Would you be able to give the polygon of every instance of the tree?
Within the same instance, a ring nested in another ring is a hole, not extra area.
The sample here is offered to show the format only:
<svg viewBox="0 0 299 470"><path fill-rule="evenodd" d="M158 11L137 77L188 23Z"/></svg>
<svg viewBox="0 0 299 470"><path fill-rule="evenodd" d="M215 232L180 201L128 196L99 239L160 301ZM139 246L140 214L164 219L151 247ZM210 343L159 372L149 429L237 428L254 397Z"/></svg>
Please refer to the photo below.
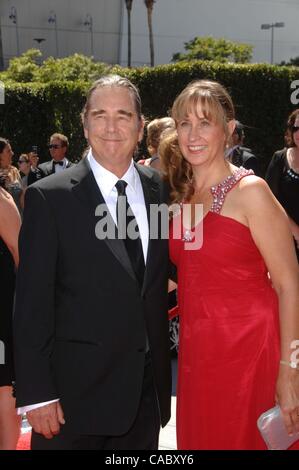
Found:
<svg viewBox="0 0 299 470"><path fill-rule="evenodd" d="M299 56L298 56L294 58L291 58L289 61L289 62L282 61L279 65L292 66L299 66Z"/></svg>
<svg viewBox="0 0 299 470"><path fill-rule="evenodd" d="M131 67L131 13L133 0L125 0L127 10L128 26L128 67Z"/></svg>
<svg viewBox="0 0 299 470"><path fill-rule="evenodd" d="M183 45L188 53L175 53L172 58L173 63L174 62L185 60L189 61L197 59L202 60L212 60L224 63L225 62L245 63L250 62L252 56L253 46L246 44L233 42L222 38L220 39L216 39L212 37L196 37Z"/></svg>
<svg viewBox="0 0 299 470"><path fill-rule="evenodd" d="M33 81L39 69L37 62L42 55L41 50L33 48L28 50L24 53L17 57L12 58L9 62L9 65L6 71L2 73L2 77L18 82L29 82Z"/></svg>
<svg viewBox="0 0 299 470"><path fill-rule="evenodd" d="M152 20L152 16L154 4L157 0L144 0L147 10L148 23L149 33L150 53L150 62L151 66L154 66L154 46L153 37Z"/></svg>
<svg viewBox="0 0 299 470"><path fill-rule="evenodd" d="M73 81L78 80L90 81L94 80L103 74L108 72L111 67L107 64L99 62L95 62L89 57L77 53L71 56L59 59L55 59L52 57L47 58L40 66L37 63L42 54L38 49L30 49L18 57L16 57L10 60L8 69L0 74L0 79L6 79L18 82L35 82L46 83L57 80Z"/></svg>

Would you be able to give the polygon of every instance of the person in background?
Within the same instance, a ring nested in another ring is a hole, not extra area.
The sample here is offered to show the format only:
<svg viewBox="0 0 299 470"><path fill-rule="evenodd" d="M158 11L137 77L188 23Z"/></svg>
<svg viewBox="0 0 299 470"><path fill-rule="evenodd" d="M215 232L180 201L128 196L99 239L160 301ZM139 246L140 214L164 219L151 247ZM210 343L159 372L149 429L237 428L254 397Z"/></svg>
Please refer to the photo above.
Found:
<svg viewBox="0 0 299 470"><path fill-rule="evenodd" d="M24 153L20 155L18 161L19 170L21 175L21 179L22 185L24 189L27 187L28 183L28 175L30 172L30 163L29 156L26 154Z"/></svg>
<svg viewBox="0 0 299 470"><path fill-rule="evenodd" d="M6 175L6 179L5 188L12 196L21 216L22 216L23 212L23 189L21 181L21 176L17 168L12 165L12 158L14 154L12 150L10 142L6 139L0 137L0 170L4 171Z"/></svg>
<svg viewBox="0 0 299 470"><path fill-rule="evenodd" d="M48 146L52 160L46 162L39 165L39 169L44 173L44 176L49 176L47 175L58 173L73 166L72 162L68 161L67 155L69 144L68 138L64 135L59 133L53 133L50 138L50 142Z"/></svg>
<svg viewBox="0 0 299 470"><path fill-rule="evenodd" d="M18 264L18 238L21 222L19 213L12 197L4 188L5 178L0 171L0 285L1 295L0 318L0 450L15 450L19 435L21 418L17 415L15 407L15 400L12 394L12 382L14 379L14 374L12 346L12 327L13 305L15 282L15 269Z"/></svg>
<svg viewBox="0 0 299 470"><path fill-rule="evenodd" d="M23 190L20 199L20 203L22 208L24 208L24 198L26 189L28 185L28 176L30 173L30 160L28 155L26 154L22 154L19 156L18 163L19 169L21 177L21 182Z"/></svg>
<svg viewBox="0 0 299 470"><path fill-rule="evenodd" d="M252 169L257 176L261 176L261 171L259 161L257 157L253 154L251 149L244 146L245 134L244 130L245 126L239 121L235 121L236 125L231 138L230 146L226 152L226 157L230 163L238 167L243 167L247 169Z"/></svg>
<svg viewBox="0 0 299 470"><path fill-rule="evenodd" d="M265 177L272 191L284 208L288 216L290 225L294 240L298 263L299 261L299 109L295 109L288 117L285 134L286 148L275 152L269 165Z"/></svg>
<svg viewBox="0 0 299 470"><path fill-rule="evenodd" d="M41 168L38 167L39 159L37 146L32 146L32 150L29 154L30 163L31 165L29 175L28 173L27 186L28 186L43 178L45 175Z"/></svg>
<svg viewBox="0 0 299 470"><path fill-rule="evenodd" d="M289 433L299 432L299 366L293 354L299 339L299 284L298 267L287 216L264 180L254 175L252 171L232 165L225 157L225 148L235 129L234 107L228 92L219 83L207 80L198 80L188 85L175 100L172 109L172 116L176 124L176 131L166 136L159 148L165 174L171 189L171 203L176 203L179 214L173 216L170 231L170 258L177 267L178 287L178 309L180 316L180 342L178 362L177 415L178 448L186 450L205 449L242 450L267 449L257 427L257 418L277 402L281 408L284 422Z"/></svg>
<svg viewBox="0 0 299 470"><path fill-rule="evenodd" d="M147 140L146 140L148 151L151 156L150 158L143 160L139 160L138 163L146 166L150 166L160 171L161 166L158 151L161 135L168 129L174 129L175 125L173 119L169 117L164 117L152 120L147 126Z"/></svg>

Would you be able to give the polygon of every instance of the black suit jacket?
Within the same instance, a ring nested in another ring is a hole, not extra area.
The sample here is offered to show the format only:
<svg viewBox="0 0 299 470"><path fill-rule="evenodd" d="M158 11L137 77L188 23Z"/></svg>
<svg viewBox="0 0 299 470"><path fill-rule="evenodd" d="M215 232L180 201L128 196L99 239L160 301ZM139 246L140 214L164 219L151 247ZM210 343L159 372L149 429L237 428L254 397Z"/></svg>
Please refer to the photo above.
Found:
<svg viewBox="0 0 299 470"><path fill-rule="evenodd" d="M259 161L257 157L252 153L251 149L245 147L239 146L234 149L234 150L231 156L230 157L230 161L235 165L239 167L241 166L247 169L252 169L257 176L261 176L261 171Z"/></svg>
<svg viewBox="0 0 299 470"><path fill-rule="evenodd" d="M39 168L35 168L37 169L34 171L30 170L30 171L27 178L27 186L28 186L43 178L45 176L46 176L43 171Z"/></svg>
<svg viewBox="0 0 299 470"><path fill-rule="evenodd" d="M44 176L48 176L52 174L56 174L54 166L53 160L50 160L39 165L38 167L44 174ZM66 170L67 169L71 167L75 165L71 162L69 160L66 166Z"/></svg>
<svg viewBox="0 0 299 470"><path fill-rule="evenodd" d="M147 333L151 352L154 378L159 404L162 425L166 424L170 416L171 378L167 307L168 239L150 239L143 287L140 289L122 240L99 240L95 235L96 224L100 219L94 215L96 207L104 201L88 163L85 159L69 170L46 178L27 188L24 219L20 237L20 262L17 279L16 309L14 319L16 375L16 394L18 407L60 398L66 420L65 429L82 434L119 435L126 432L133 423L140 399L143 376ZM158 204L165 201L164 187L158 174L153 169L136 166L140 176L148 211L150 204Z"/></svg>

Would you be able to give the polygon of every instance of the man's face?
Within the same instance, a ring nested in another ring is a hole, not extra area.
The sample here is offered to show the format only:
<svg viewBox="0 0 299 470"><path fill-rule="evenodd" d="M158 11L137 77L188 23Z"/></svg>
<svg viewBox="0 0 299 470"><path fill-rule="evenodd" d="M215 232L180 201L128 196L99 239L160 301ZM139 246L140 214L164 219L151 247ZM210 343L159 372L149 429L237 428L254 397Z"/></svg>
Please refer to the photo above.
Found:
<svg viewBox="0 0 299 470"><path fill-rule="evenodd" d="M90 106L84 124L84 134L90 145L95 159L108 170L117 173L125 171L131 160L138 141L142 139L144 123L143 120L138 118L132 95L128 89L116 86L112 87L106 86L95 90L90 99Z"/></svg>
<svg viewBox="0 0 299 470"><path fill-rule="evenodd" d="M62 161L65 156L67 149L67 148L61 140L57 138L51 138L50 141L50 146L49 151L50 149L50 154L53 160L58 161Z"/></svg>

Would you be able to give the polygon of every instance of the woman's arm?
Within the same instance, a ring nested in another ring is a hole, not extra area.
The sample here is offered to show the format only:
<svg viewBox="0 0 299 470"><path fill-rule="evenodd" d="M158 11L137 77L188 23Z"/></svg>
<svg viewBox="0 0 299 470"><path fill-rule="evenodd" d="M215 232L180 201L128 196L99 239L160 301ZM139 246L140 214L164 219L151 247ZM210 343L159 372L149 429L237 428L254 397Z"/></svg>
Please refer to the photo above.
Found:
<svg viewBox="0 0 299 470"><path fill-rule="evenodd" d="M299 250L299 226L293 219L289 217L289 221L292 234L296 242L298 248Z"/></svg>
<svg viewBox="0 0 299 470"><path fill-rule="evenodd" d="M264 181L255 177L249 177L242 180L240 189L242 184L242 202L252 236L268 268L274 288L278 296L279 302L280 335L281 343L281 360L288 363L291 361L291 356L294 351L292 342L299 339L299 271L294 246L287 215L279 203L275 198ZM280 364L276 390L276 397L282 409L286 426L289 432L299 431L299 371L284 364Z"/></svg>
<svg viewBox="0 0 299 470"><path fill-rule="evenodd" d="M0 194L0 235L6 245L11 253L14 259L15 265L18 266L19 259L18 248L18 239L21 223L20 215L12 197L2 188Z"/></svg>

